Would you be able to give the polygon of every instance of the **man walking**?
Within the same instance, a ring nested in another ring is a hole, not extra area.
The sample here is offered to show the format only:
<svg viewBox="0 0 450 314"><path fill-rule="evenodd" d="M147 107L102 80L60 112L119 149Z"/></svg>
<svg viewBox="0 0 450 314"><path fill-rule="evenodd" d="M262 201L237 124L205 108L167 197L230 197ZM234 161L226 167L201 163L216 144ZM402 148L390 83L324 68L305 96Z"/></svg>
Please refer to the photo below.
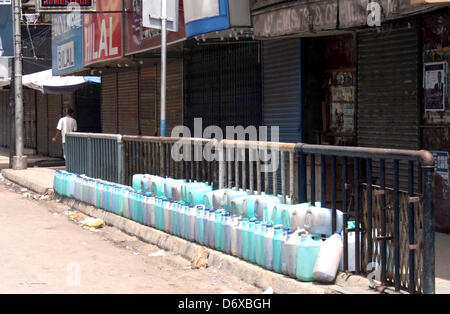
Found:
<svg viewBox="0 0 450 314"><path fill-rule="evenodd" d="M74 111L72 109L68 109L67 111L67 115L59 120L57 127L57 132L55 136L51 141L56 142L57 138L61 133L62 140L62 144L64 159L66 159L65 141L66 139L65 137L66 133L75 132L77 131L77 123L73 116Z"/></svg>

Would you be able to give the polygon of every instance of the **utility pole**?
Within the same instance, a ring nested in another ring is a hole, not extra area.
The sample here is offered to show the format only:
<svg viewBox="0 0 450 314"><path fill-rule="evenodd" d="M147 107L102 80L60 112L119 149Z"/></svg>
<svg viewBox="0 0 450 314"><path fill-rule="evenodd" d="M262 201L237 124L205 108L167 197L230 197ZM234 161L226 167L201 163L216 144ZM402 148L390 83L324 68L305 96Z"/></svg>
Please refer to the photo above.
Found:
<svg viewBox="0 0 450 314"><path fill-rule="evenodd" d="M13 0L14 6L14 12L13 16L14 26L14 78L15 100L15 135L16 133L15 142L16 149L15 152L15 156L13 156L13 169L18 170L27 169L27 158L24 154L24 141L23 132L24 124L23 97L22 74L22 55L21 32L21 0Z"/></svg>
<svg viewBox="0 0 450 314"><path fill-rule="evenodd" d="M15 80L11 79L10 87L9 100L9 117L8 117L10 122L8 131L9 131L10 136L9 137L9 168L13 168L13 156L15 156L15 90L14 85L15 87L14 81ZM13 78L15 73L14 68L14 62L11 62L11 76L9 77Z"/></svg>
<svg viewBox="0 0 450 314"><path fill-rule="evenodd" d="M166 75L167 45L167 0L162 0L161 3L162 12L161 21L161 125L161 129L160 136L164 137L166 132Z"/></svg>

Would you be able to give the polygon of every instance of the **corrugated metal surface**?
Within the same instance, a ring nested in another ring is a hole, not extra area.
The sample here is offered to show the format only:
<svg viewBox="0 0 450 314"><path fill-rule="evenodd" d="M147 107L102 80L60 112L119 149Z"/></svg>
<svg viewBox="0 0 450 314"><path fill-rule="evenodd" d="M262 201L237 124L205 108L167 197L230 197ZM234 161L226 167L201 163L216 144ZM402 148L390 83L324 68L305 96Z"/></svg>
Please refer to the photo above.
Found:
<svg viewBox="0 0 450 314"><path fill-rule="evenodd" d="M24 147L29 148L35 149L37 145L36 136L36 105L35 100L36 91L31 89L24 89L23 93L24 99L23 97L24 113Z"/></svg>
<svg viewBox="0 0 450 314"><path fill-rule="evenodd" d="M46 155L48 154L49 147L48 132L48 113L47 100L48 102L47 95L37 92L36 96L37 110L37 151L39 154ZM56 133L56 124L54 127Z"/></svg>
<svg viewBox="0 0 450 314"><path fill-rule="evenodd" d="M225 131L225 126L234 126L241 125L245 127L252 125L257 127L261 125L262 120L261 113L261 67L259 57L259 43L245 43L224 45L219 44L195 45L191 43L186 44L191 47L191 54L186 57L185 67L185 90L184 123L193 131L193 119L200 116L203 120L203 128L214 124L220 127Z"/></svg>
<svg viewBox="0 0 450 314"><path fill-rule="evenodd" d="M118 133L117 108L117 76L116 72L111 74L107 74L102 76L101 94L101 111L102 133L108 133L113 134Z"/></svg>
<svg viewBox="0 0 450 314"><path fill-rule="evenodd" d="M283 39L281 40L264 41L263 46L263 117L264 125L269 126L280 126L280 142L301 142L301 136L301 45L300 39Z"/></svg>
<svg viewBox="0 0 450 314"><path fill-rule="evenodd" d="M139 110L138 105L139 99L138 95L139 91L138 69L134 69L126 72L119 72L118 75L118 124L119 124L118 129L119 134L135 135L139 135L139 127L138 114Z"/></svg>
<svg viewBox="0 0 450 314"><path fill-rule="evenodd" d="M393 26L381 32L371 32L358 34L358 116L357 120L358 140L358 146L405 149L415 150L420 149L419 129L420 121L419 78L420 62L418 30L415 26L397 27ZM407 188L407 164L401 164L400 172L406 174L400 178L400 184L402 188ZM388 174L388 184L392 171L392 166L389 162L386 166Z"/></svg>
<svg viewBox="0 0 450 314"><path fill-rule="evenodd" d="M0 146L3 147L8 147L9 145L9 135L11 131L10 117L9 100L9 92L7 91L0 91Z"/></svg>
<svg viewBox="0 0 450 314"><path fill-rule="evenodd" d="M62 157L62 147L61 136L54 144L51 140L56 133L57 129L56 128L60 118L63 116L62 107L62 95L56 95L48 94L48 130L47 137L49 145L49 149L48 155L52 157Z"/></svg>
<svg viewBox="0 0 450 314"><path fill-rule="evenodd" d="M157 118L156 114L157 98L157 78L156 80L157 70L156 65L151 65L140 68L139 91L140 89L139 114L142 135L151 136L155 135L155 132L157 132Z"/></svg>
<svg viewBox="0 0 450 314"><path fill-rule="evenodd" d="M183 125L183 59L168 59L167 64L167 80L166 84L167 88L166 101L166 136L170 136L172 129L176 126ZM160 88L160 73L159 75L158 86L158 91ZM157 93L159 100L160 96L160 93ZM160 114L159 109L157 114ZM157 120L159 121L159 117Z"/></svg>

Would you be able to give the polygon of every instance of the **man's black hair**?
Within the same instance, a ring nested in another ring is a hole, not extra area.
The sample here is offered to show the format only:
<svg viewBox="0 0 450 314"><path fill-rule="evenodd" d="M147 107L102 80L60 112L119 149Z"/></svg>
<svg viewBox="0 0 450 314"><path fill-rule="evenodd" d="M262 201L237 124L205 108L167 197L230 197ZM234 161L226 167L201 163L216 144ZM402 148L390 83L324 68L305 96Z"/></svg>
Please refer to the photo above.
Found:
<svg viewBox="0 0 450 314"><path fill-rule="evenodd" d="M67 110L67 112L70 116L71 115L74 113L74 110L70 108Z"/></svg>

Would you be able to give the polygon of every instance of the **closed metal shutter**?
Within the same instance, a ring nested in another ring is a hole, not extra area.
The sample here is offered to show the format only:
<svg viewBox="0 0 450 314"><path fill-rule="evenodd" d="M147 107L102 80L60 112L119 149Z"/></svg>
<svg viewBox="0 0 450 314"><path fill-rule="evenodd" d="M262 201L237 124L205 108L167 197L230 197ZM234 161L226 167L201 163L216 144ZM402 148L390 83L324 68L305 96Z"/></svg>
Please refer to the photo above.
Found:
<svg viewBox="0 0 450 314"><path fill-rule="evenodd" d="M38 154L48 155L49 143L48 136L48 115L47 98L48 96L41 93L37 92L36 96L37 110L37 150ZM56 133L56 124L54 127Z"/></svg>
<svg viewBox="0 0 450 314"><path fill-rule="evenodd" d="M24 113L24 125L25 123L24 132L24 146L27 148L36 149L36 115L35 90L29 89L24 89L23 93L24 99L23 97Z"/></svg>
<svg viewBox="0 0 450 314"><path fill-rule="evenodd" d="M157 120L160 119L156 116L157 96L158 93L157 88L157 78L156 80L157 70L156 65L151 65L140 68L140 78L139 82L140 86L139 91L140 89L139 97L140 95L139 108L139 115L142 135L149 136L154 136L157 131Z"/></svg>
<svg viewBox="0 0 450 314"><path fill-rule="evenodd" d="M102 133L118 134L117 113L117 76L116 72L111 74L107 74L102 76L101 92L101 111Z"/></svg>
<svg viewBox="0 0 450 314"><path fill-rule="evenodd" d="M136 69L130 71L118 73L118 122L118 134L135 135L139 135L139 120L138 122L139 106L138 104L139 100L139 89L138 70Z"/></svg>
<svg viewBox="0 0 450 314"><path fill-rule="evenodd" d="M8 147L9 145L9 136L11 132L10 126L10 122L11 116L10 118L9 99L9 92L7 91L0 91L0 146L3 147Z"/></svg>
<svg viewBox="0 0 450 314"><path fill-rule="evenodd" d="M51 139L55 136L57 129L56 130L60 117L61 119L63 115L62 108L62 96L58 95L48 94L48 130L47 137L49 150L48 155L52 157L62 157L62 148L61 135L54 144Z"/></svg>
<svg viewBox="0 0 450 314"><path fill-rule="evenodd" d="M183 59L168 59L167 68L167 79L166 110L166 136L171 136L172 129L176 126L183 125ZM157 93L159 97L160 99L160 93ZM161 115L160 114L159 109L157 114ZM159 115L157 120L161 120L160 119ZM160 78L158 86L160 83Z"/></svg>
<svg viewBox="0 0 450 314"><path fill-rule="evenodd" d="M203 128L212 125L221 126L225 137L226 126L252 126L259 127L262 122L261 97L261 70L259 48L259 43L237 43L228 45L220 44L192 45L191 54L186 58L185 89L184 123L193 131L194 118L201 117L203 121Z"/></svg>
<svg viewBox="0 0 450 314"><path fill-rule="evenodd" d="M357 124L358 134L358 146L365 147L374 147L415 150L420 149L419 133L420 119L420 102L418 93L420 82L419 74L420 68L419 34L417 26L392 28L388 31L360 33L358 37L358 120ZM400 172L406 174L399 179L401 188L407 188L407 164L400 163ZM391 180L393 168L392 163L387 163L387 183L392 184ZM377 169L373 169L375 176L377 175Z"/></svg>
<svg viewBox="0 0 450 314"><path fill-rule="evenodd" d="M300 39L283 39L281 40L272 40L263 42L263 117L264 125L269 126L280 126L280 142L301 142L301 43Z"/></svg>

